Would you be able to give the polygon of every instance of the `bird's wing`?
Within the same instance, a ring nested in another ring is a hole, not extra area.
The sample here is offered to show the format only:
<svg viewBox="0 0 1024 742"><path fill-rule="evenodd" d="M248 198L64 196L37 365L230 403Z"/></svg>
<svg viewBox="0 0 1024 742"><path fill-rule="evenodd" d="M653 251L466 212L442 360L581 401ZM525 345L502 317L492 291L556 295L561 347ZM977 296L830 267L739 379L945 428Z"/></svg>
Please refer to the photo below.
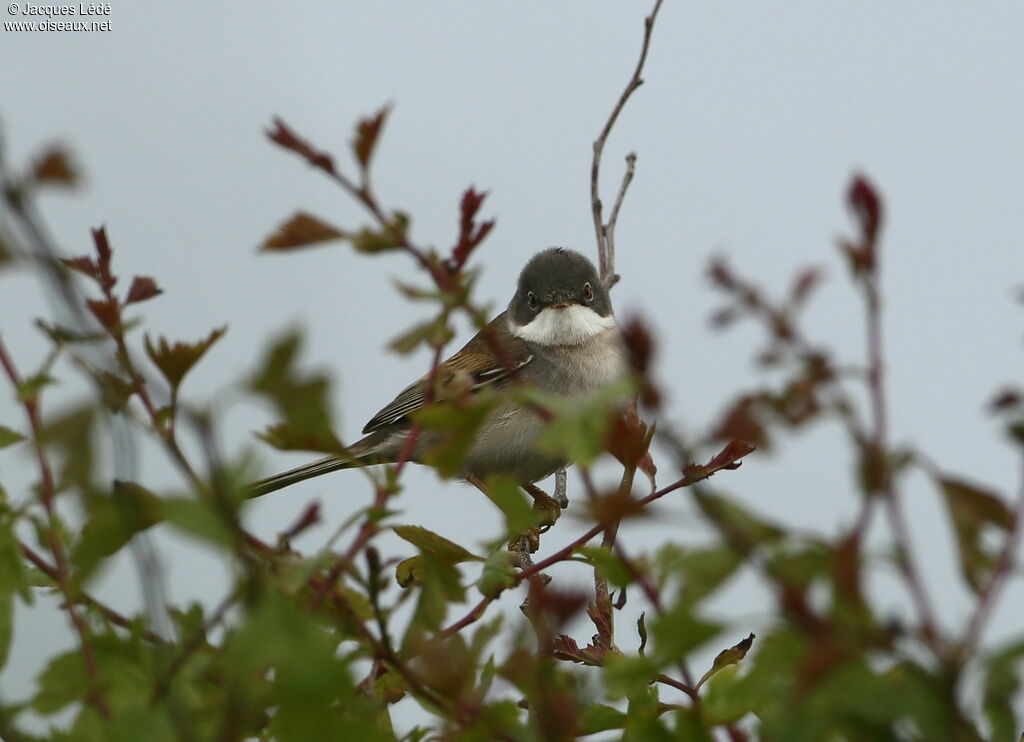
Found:
<svg viewBox="0 0 1024 742"><path fill-rule="evenodd" d="M457 353L442 363L438 370L437 385L441 389L459 374L467 375L472 381L471 392L507 379L532 361L533 357L522 342L508 334L504 326L504 315L501 315ZM363 433L367 434L402 421L410 413L424 407L429 380L429 374L407 387L391 402L376 414L363 428ZM507 358L497 361L491 347L491 340L501 343L502 347L508 351ZM483 336L490 331L492 340Z"/></svg>

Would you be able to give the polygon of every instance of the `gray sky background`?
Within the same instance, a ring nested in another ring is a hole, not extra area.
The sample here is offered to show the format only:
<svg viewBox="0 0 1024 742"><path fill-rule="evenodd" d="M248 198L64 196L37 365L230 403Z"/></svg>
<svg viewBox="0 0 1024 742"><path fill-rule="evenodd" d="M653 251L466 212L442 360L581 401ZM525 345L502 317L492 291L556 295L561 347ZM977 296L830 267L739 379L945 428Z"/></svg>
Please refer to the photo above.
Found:
<svg viewBox="0 0 1024 742"><path fill-rule="evenodd" d="M386 342L422 315L393 291L392 280L416 278L406 258L366 259L341 245L282 257L257 255L254 246L295 209L306 209L344 227L363 223L363 215L340 191L262 136L274 114L343 161L354 121L389 101L396 104L375 157L376 188L385 204L411 212L415 240L445 248L455 232L457 199L469 183L492 192L484 208L499 224L476 258L483 271L477 295L499 309L507 302L522 264L537 250L557 243L595 254L588 190L591 144L635 64L647 2L473 3L162 3L113 1L110 33L0 32L0 113L7 158L20 164L46 142L66 142L88 177L83 191L46 198L41 204L57 239L69 255L91 252L88 228L106 223L121 274L153 274L167 293L141 307L151 333L196 340L214 326L229 323L229 332L185 384L186 397L217 403L223 414L222 440L229 453L253 445L252 432L272 421L271 411L224 392L252 368L267 335L297 324L309 334L304 359L335 375L334 404L346 439L429 363L424 356L399 357L385 351ZM941 465L1012 492L1020 468L983 408L997 386L1021 377L1021 316L1012 292L1024 279L1021 173L1024 169L1024 6L1017 2L929 3L926 10L881 3L668 3L658 20L643 86L631 100L606 150L604 193L615 194L626 151L638 152L637 174L619 221L617 313L644 315L659 331L658 375L670 393L664 416L694 432L709 425L735 390L762 380L750 362L760 334L747 327L720 337L708 330L707 317L719 303L703 274L710 254L722 254L780 295L799 266L826 265L827 281L807 312L807 331L851 361L862 358L861 310L835 249L836 236L852 232L842 198L852 172L864 170L885 196L884 282L892 438L917 443ZM857 513L849 455L836 430L825 429L790 440L773 455L756 455L715 482L759 511L798 527L834 533ZM933 486L915 474L905 493L915 546L944 621L960 625L970 604L953 562L948 525ZM420 469L409 475L404 517L471 545L496 536L500 518L480 494ZM270 539L314 498L323 498L327 525L298 544L311 550L371 492L351 471L316 480L253 503L246 517L254 531ZM0 330L23 368L32 368L45 349L30 320L51 314L33 278L8 272L0 276ZM46 604L20 615L12 657L0 687L6 699L22 696L42 658L68 639L62 616ZM157 535L170 601L215 600L229 579L208 552L187 541ZM770 597L743 577L714 603L739 638L764 619ZM645 537L697 543L708 537L682 496L666 499ZM110 568L96 590L115 605L131 611L140 605L134 569L126 562ZM1024 601L1019 582L1004 598L987 638L1004 636L1017 625ZM23 452L3 451L0 467L5 483L30 481L30 462ZM147 451L144 482L174 487L176 475L156 451ZM871 586L887 605L905 606L903 589L884 577ZM262 449L265 473L299 464L304 457ZM545 552L570 539L579 524L565 519L544 541ZM21 415L4 393L0 424L21 427ZM583 584L586 574L568 567L559 579ZM663 458L662 482L674 476Z"/></svg>

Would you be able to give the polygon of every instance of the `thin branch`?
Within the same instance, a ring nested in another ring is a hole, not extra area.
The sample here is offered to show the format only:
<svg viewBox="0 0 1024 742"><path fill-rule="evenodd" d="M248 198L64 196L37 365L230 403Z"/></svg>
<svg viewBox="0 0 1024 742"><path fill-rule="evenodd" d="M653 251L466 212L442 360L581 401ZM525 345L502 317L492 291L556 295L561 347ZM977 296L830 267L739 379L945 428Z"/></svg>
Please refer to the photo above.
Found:
<svg viewBox="0 0 1024 742"><path fill-rule="evenodd" d="M964 634L959 653L962 658L969 657L979 642L982 631L992 612L997 599L1013 569L1016 553L1019 547L1024 527L1024 476L1019 488L1016 505L1006 540L996 562L991 578L971 619Z"/></svg>
<svg viewBox="0 0 1024 742"><path fill-rule="evenodd" d="M609 287L617 281L618 277L615 273L614 258L614 226L622 200L632 178L635 155L627 158L627 171L619 191L619 197L613 211L611 220L606 224L603 220L603 208L599 192L600 170L604 148L608 137L626 103L635 90L643 84L642 74L648 53L655 20L662 4L662 0L656 0L653 10L644 20L644 32L640 55L633 73L593 145L590 182L592 214L598 246L599 268L600 279Z"/></svg>
<svg viewBox="0 0 1024 742"><path fill-rule="evenodd" d="M56 530L57 516L54 502L56 491L53 475L42 440L43 428L40 417L37 398L33 396L23 399L22 404L32 432L33 447L41 478L40 500L47 517L46 527L43 532L48 547L53 555L56 566L53 577L65 599L65 608L70 622L78 637L83 663L90 686L89 701L103 717L109 718L110 712L99 684L96 660L90 641L88 627L77 610L64 546ZM21 378L1 338L0 340L0 362L15 392L21 390Z"/></svg>
<svg viewBox="0 0 1024 742"><path fill-rule="evenodd" d="M614 270L614 236L620 210L629 186L633 179L635 172L635 167L637 156L635 152L631 152L625 157L626 167L617 197L609 218L606 231L608 236L608 246L610 258L611 269Z"/></svg>
<svg viewBox="0 0 1024 742"><path fill-rule="evenodd" d="M678 480L638 500L638 504L643 507L679 489L691 486L707 479L721 470L735 468L737 460L718 454L709 464L699 467L694 467ZM517 586L524 581L548 568L554 564L569 560L578 548L588 543L607 530L609 523L599 522L583 534L548 557L529 566L517 573L512 586ZM495 596L482 600L465 616L443 630L442 635L446 636L459 630L479 619L489 604L495 600Z"/></svg>
<svg viewBox="0 0 1024 742"><path fill-rule="evenodd" d="M633 579L640 585L641 589L658 614L663 616L665 612L658 590L653 586L645 573L628 557L620 544L615 544L614 550L620 561ZM695 685L693 676L684 658L681 657L678 662L678 666L688 688L684 688L681 684L676 687L688 694L695 704L699 704L700 698Z"/></svg>
<svg viewBox="0 0 1024 742"><path fill-rule="evenodd" d="M881 308L878 263L876 258L865 280L868 372L868 386L871 408L871 443L881 463L877 464L881 469L881 491L892 530L898 565L916 606L924 638L937 652L940 648L939 635L935 615L922 578L914 562L909 531L898 494L895 487L889 462L888 420L884 373L885 369L883 351ZM872 493L864 493L867 499L866 512L858 527L866 529L869 525ZM875 250L872 237L871 251Z"/></svg>
<svg viewBox="0 0 1024 742"><path fill-rule="evenodd" d="M133 632L137 627L136 623L122 614L83 591L79 590L74 595L75 602L97 611L106 619L112 623ZM19 542L19 547L25 557L38 569L57 584L59 584L59 571L25 543ZM145 629L140 636L153 644L162 645L167 644L167 640L151 631Z"/></svg>

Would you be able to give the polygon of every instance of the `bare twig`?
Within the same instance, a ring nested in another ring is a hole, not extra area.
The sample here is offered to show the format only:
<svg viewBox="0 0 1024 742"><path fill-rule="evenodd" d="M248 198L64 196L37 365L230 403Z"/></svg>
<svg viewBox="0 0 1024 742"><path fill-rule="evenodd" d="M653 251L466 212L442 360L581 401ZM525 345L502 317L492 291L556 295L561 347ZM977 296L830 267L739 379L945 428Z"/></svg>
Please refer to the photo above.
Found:
<svg viewBox="0 0 1024 742"><path fill-rule="evenodd" d="M655 20L662 4L662 0L656 0L653 10L644 20L644 32L640 55L637 64L631 77L610 114L593 146L590 182L592 212L598 249L600 279L609 287L618 281L614 264L614 230L621 204L633 176L636 156L631 153L626 159L627 167L610 220L605 224L603 216L603 208L599 190L600 170L604 148L608 137L626 103L635 90L643 84L642 74L648 53Z"/></svg>

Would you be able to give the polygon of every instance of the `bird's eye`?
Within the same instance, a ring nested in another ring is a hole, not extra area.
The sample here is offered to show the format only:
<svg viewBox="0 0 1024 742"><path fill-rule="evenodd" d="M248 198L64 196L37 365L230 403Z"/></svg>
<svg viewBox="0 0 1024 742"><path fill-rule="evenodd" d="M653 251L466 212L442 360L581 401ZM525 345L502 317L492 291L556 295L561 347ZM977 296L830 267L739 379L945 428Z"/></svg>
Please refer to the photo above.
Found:
<svg viewBox="0 0 1024 742"><path fill-rule="evenodd" d="M583 298L585 302L589 303L593 300L594 296L593 290L590 283L588 282L584 284L583 291Z"/></svg>
<svg viewBox="0 0 1024 742"><path fill-rule="evenodd" d="M536 311L538 307L538 302L537 298L533 292L528 292L527 297L527 302L529 307L532 311Z"/></svg>

